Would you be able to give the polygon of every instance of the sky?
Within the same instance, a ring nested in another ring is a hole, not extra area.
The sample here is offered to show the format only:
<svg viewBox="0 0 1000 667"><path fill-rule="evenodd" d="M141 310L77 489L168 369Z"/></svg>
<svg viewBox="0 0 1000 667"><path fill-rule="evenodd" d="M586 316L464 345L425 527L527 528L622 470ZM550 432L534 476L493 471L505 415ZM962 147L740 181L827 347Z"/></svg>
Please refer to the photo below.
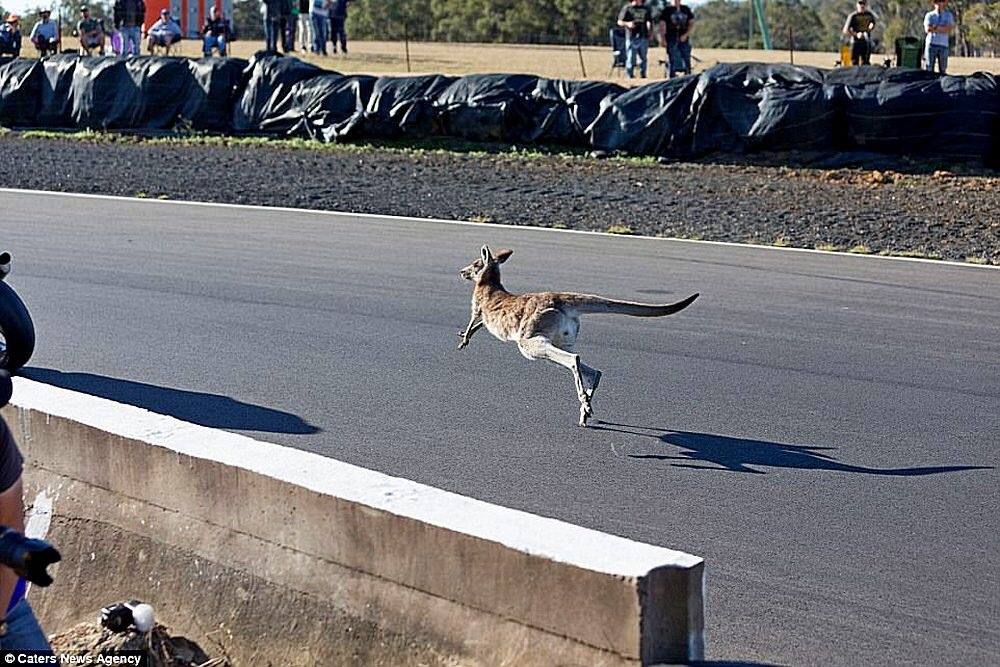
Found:
<svg viewBox="0 0 1000 667"><path fill-rule="evenodd" d="M0 0L0 4L6 12L23 15L32 10L40 8L49 8L54 13L59 4L48 0Z"/></svg>

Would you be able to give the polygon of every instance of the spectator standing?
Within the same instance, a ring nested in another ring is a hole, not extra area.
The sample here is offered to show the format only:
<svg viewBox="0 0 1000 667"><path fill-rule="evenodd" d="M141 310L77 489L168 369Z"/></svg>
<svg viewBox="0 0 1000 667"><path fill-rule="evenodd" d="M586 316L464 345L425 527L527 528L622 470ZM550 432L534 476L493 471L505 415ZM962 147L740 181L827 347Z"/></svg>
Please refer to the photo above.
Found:
<svg viewBox="0 0 1000 667"><path fill-rule="evenodd" d="M946 0L933 0L934 9L926 14L923 22L926 35L925 40L925 66L927 71L933 72L935 59L937 61L940 75L946 74L949 51L949 39L955 25L954 15L946 9Z"/></svg>
<svg viewBox="0 0 1000 667"><path fill-rule="evenodd" d="M296 49L296 35L299 18L299 4L298 0L290 0L288 4L290 13L286 20L283 33L284 37L283 50L284 54L294 53Z"/></svg>
<svg viewBox="0 0 1000 667"><path fill-rule="evenodd" d="M120 56L139 56L141 52L141 39L142 27L145 20L146 7L143 0L115 0L114 9L114 28L119 31L122 43Z"/></svg>
<svg viewBox="0 0 1000 667"><path fill-rule="evenodd" d="M298 31L301 51L305 53L311 49L313 40L312 33L311 4L310 0L297 0L299 7L299 22Z"/></svg>
<svg viewBox="0 0 1000 667"><path fill-rule="evenodd" d="M50 10L43 8L40 12L40 19L34 26L30 34L29 39L35 46L39 53L39 57L58 53L59 37L58 29L55 23L50 20Z"/></svg>
<svg viewBox="0 0 1000 667"><path fill-rule="evenodd" d="M19 19L18 15L10 14L0 28L0 55L8 54L14 57L19 57L21 48L22 34L20 28Z"/></svg>
<svg viewBox="0 0 1000 667"><path fill-rule="evenodd" d="M0 637L0 651L37 651L48 655L52 652L45 635L38 623L30 606L24 596L26 588L24 581L6 567L0 567L0 600L4 601L3 608L6 612L1 625L7 630ZM24 532L24 507L22 497L22 482L23 460L10 429L4 420L0 417L0 490L0 524L20 532Z"/></svg>
<svg viewBox="0 0 1000 667"><path fill-rule="evenodd" d="M330 37L332 45L332 52L337 54L337 43L339 40L341 47L341 51L344 55L348 53L347 46L346 24L347 16L347 5L353 0L332 0L330 10L330 20L331 32Z"/></svg>
<svg viewBox="0 0 1000 667"><path fill-rule="evenodd" d="M80 10L81 18L77 25L77 32L82 50L89 54L92 50L96 48L101 56L105 55L105 44L106 38L103 22L97 19L91 18L88 6L83 6Z"/></svg>
<svg viewBox="0 0 1000 667"><path fill-rule="evenodd" d="M272 52L277 51L279 37L282 33L281 32L283 9L288 4L288 0L264 0L263 16L265 39L265 50Z"/></svg>
<svg viewBox="0 0 1000 667"><path fill-rule="evenodd" d="M871 33L875 26L877 17L868 7L867 0L857 0L855 11L848 16L842 34L850 39L851 47L851 62L853 66L869 65L871 53Z"/></svg>
<svg viewBox="0 0 1000 667"><path fill-rule="evenodd" d="M310 13L313 30L313 43L312 50L313 52L324 56L328 55L326 44L329 38L330 21L329 16L329 0L311 0L311 6Z"/></svg>
<svg viewBox="0 0 1000 667"><path fill-rule="evenodd" d="M637 58L639 61L641 78L646 78L647 70L649 38L652 32L651 10L644 4L643 0L631 0L622 7L619 14L617 24L626 30L626 73L629 78L634 78L634 70Z"/></svg>
<svg viewBox="0 0 1000 667"><path fill-rule="evenodd" d="M149 52L152 53L155 46L165 47L169 55L171 47L182 39L182 31L180 25L171 18L168 8L160 11L160 18L150 26L147 32L147 47Z"/></svg>
<svg viewBox="0 0 1000 667"><path fill-rule="evenodd" d="M693 11L679 0L673 0L672 5L666 8L661 15L661 34L666 47L669 64L669 77L673 78L679 73L689 74L692 72L690 35L695 19Z"/></svg>
<svg viewBox="0 0 1000 667"><path fill-rule="evenodd" d="M213 49L217 49L220 57L225 57L227 53L227 46L231 40L232 30L230 23L221 13L217 6L212 5L209 11L209 15L202 29L203 41L203 55L211 58Z"/></svg>

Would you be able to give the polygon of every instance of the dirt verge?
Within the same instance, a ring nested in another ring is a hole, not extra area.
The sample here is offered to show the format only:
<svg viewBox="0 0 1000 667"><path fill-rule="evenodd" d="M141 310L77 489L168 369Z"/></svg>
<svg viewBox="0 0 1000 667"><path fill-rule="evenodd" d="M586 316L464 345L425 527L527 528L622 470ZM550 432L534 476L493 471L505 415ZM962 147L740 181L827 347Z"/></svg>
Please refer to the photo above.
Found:
<svg viewBox="0 0 1000 667"><path fill-rule="evenodd" d="M467 220L848 251L937 258L1000 265L1000 178L985 170L939 171L895 160L867 167L774 166L777 161L805 163L809 156L771 156L754 164L709 162L684 163L595 158L587 156L522 156L510 152L492 155L380 149L356 150L293 147L284 142L183 145L142 141L116 142L24 137L17 133L0 134L0 184L5 187L248 204Z"/></svg>

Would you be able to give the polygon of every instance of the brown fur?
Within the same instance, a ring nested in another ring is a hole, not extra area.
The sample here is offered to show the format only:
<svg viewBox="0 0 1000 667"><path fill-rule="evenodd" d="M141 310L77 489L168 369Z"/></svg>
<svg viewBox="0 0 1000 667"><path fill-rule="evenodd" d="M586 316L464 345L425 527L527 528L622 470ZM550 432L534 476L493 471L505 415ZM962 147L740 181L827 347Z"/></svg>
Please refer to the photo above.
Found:
<svg viewBox="0 0 1000 667"><path fill-rule="evenodd" d="M471 318L465 330L459 334L462 339L458 347L462 349L467 346L472 335L484 325L499 340L516 342L523 356L531 360L544 359L560 364L570 370L573 375L580 406L579 426L584 426L593 413L591 401L601 379L601 372L584 364L573 350L579 330L579 315L594 313L613 313L644 317L659 317L676 313L690 305L699 295L695 294L682 301L672 304L647 304L609 299L600 296L566 292L545 292L514 295L505 290L501 284L499 264L505 262L514 251L505 249L493 255L488 246L483 246L480 257L459 272L462 277L474 282Z"/></svg>

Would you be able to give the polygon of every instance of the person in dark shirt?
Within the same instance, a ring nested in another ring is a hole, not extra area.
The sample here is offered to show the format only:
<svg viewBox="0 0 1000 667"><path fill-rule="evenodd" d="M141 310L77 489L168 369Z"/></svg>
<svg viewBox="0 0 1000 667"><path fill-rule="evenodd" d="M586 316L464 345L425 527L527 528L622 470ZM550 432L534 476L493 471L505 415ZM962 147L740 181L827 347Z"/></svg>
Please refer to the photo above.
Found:
<svg viewBox="0 0 1000 667"><path fill-rule="evenodd" d="M80 9L81 18L77 25L77 32L82 50L89 54L96 48L102 57L105 53L105 43L106 39L103 22L97 19L91 18L89 8L85 6Z"/></svg>
<svg viewBox="0 0 1000 667"><path fill-rule="evenodd" d="M647 70L649 38L652 32L652 11L640 0L632 0L623 6L618 16L617 24L626 30L626 73L629 78L634 78L635 60L639 60L641 78L646 78Z"/></svg>
<svg viewBox="0 0 1000 667"><path fill-rule="evenodd" d="M229 21L222 16L218 8L213 5L202 29L203 41L203 55L211 58L213 49L217 49L220 56L225 57L227 53L227 46L230 41L232 31Z"/></svg>
<svg viewBox="0 0 1000 667"><path fill-rule="evenodd" d="M857 0L856 11L849 15L845 24L843 31L844 36L851 39L851 61L854 66L870 64L871 46L871 32L875 26L877 16L868 9L868 0Z"/></svg>
<svg viewBox="0 0 1000 667"><path fill-rule="evenodd" d="M277 51L279 40L284 44L283 27L291 13L290 0L263 0L263 18L265 38L265 50L273 52Z"/></svg>
<svg viewBox="0 0 1000 667"><path fill-rule="evenodd" d="M660 24L662 32L662 39L666 45L669 64L669 77L673 78L679 73L690 74L692 70L691 65L691 52L690 35L694 22L694 15L691 9L679 0L673 0L673 4L662 11Z"/></svg>
<svg viewBox="0 0 1000 667"><path fill-rule="evenodd" d="M141 52L141 36L146 10L144 0L115 0L113 11L115 29L120 33L122 48L119 56L139 56Z"/></svg>
<svg viewBox="0 0 1000 667"><path fill-rule="evenodd" d="M340 41L341 51L344 55L348 53L347 47L346 24L348 3L353 0L332 0L330 11L331 40L333 53L337 53L337 42Z"/></svg>

